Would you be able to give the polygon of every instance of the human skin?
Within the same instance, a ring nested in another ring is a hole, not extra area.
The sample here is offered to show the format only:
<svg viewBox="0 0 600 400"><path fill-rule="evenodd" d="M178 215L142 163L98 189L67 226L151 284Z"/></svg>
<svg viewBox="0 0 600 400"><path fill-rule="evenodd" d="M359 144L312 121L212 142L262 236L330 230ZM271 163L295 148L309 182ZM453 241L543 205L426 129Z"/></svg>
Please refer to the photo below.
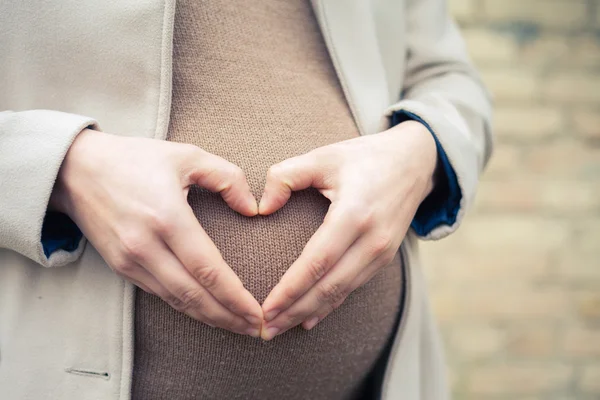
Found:
<svg viewBox="0 0 600 400"><path fill-rule="evenodd" d="M88 129L79 134L70 148L62 165L51 198L50 207L69 216L115 272L148 292L157 295L176 309L200 321L238 333L258 337L263 317L261 307L221 256L219 251L198 222L187 201L188 189L193 183L219 193L231 208L246 216L257 215L257 205L242 171L232 163L192 145L142 138L125 137L94 131Z"/></svg>
<svg viewBox="0 0 600 400"><path fill-rule="evenodd" d="M306 154L286 160L271 167L268 173L265 190L259 205L259 214L265 215L271 214L285 205L292 191L315 187L332 202L322 225L310 239L300 256L287 271L265 300L262 306L265 318L261 333L263 339L268 340L301 323L305 329L310 329L343 303L350 293L367 282L381 269L392 261L420 204L434 188L437 164L437 152L434 139L424 125L414 121L407 121L379 134L363 136L317 149Z"/></svg>
<svg viewBox="0 0 600 400"><path fill-rule="evenodd" d="M407 121L376 135L368 135L322 147L272 166L268 171L265 189L258 206L239 167L196 146L143 138L124 137L85 129L75 140L62 165L51 197L50 208L67 214L78 226L115 273L150 293L157 295L177 310L210 325L268 340L300 324L306 329L312 328L342 303L352 291L368 282L379 270L390 263L402 242L418 206L433 188L437 161L437 150L431 133L419 122ZM292 192L314 186L332 202L322 225L308 242L299 258L289 268L261 306L245 288L199 223L187 202L189 187L194 184L218 192L232 209L248 217L272 214L285 205Z"/></svg>

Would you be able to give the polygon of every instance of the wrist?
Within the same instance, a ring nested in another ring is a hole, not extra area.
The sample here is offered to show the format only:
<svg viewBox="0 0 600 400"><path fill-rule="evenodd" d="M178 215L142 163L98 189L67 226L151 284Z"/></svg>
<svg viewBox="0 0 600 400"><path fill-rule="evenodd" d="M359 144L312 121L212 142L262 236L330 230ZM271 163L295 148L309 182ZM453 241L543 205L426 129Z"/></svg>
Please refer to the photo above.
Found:
<svg viewBox="0 0 600 400"><path fill-rule="evenodd" d="M436 143L433 135L425 125L415 120L408 120L394 126L389 130L401 130L401 132L393 132L398 138L403 137L404 140L408 140L408 145L412 147L411 153L416 155L417 169L416 167L417 177L417 181L421 183L419 186L421 187L420 201L422 201L433 191L442 171L440 165ZM406 145L405 141L402 145Z"/></svg>
<svg viewBox="0 0 600 400"><path fill-rule="evenodd" d="M66 154L56 178L52 192L50 196L48 207L48 211L54 211L63 213L71 217L71 188L74 186L71 181L77 175L72 172L73 167L78 164L78 160L86 145L89 136L94 130L87 128L77 135Z"/></svg>

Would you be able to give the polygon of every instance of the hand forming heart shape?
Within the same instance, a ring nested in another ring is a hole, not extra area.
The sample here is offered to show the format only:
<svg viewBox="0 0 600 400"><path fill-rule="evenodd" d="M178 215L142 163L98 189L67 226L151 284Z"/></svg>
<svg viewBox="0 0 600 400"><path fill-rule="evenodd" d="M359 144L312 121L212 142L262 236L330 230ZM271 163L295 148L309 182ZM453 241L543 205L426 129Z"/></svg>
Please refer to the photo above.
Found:
<svg viewBox="0 0 600 400"><path fill-rule="evenodd" d="M419 205L432 189L437 160L435 142L426 128L418 122L407 121L379 134L360 137L316 149L304 155L288 159L270 168L262 198L258 207L241 169L228 161L191 145L147 139L117 136L87 129L80 133L70 148L62 165L51 197L50 208L67 214L77 225L114 271L146 291L157 295L176 309L210 325L268 340L301 323L309 330L341 304L351 292L368 281L393 258ZM232 209L246 216L269 215L284 206L293 191L315 187L332 202L322 225L307 243L302 253L272 290L261 307L230 267L226 264L217 248L197 221L187 202L188 188L195 184L219 193Z"/></svg>

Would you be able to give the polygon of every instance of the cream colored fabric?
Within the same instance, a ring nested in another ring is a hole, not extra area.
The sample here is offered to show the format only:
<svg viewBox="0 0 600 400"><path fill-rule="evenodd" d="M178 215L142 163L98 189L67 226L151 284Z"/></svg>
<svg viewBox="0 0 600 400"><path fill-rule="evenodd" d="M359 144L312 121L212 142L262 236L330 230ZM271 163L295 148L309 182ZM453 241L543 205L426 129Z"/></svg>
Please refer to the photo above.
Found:
<svg viewBox="0 0 600 400"><path fill-rule="evenodd" d="M44 253L41 242L42 225L49 199L61 163L56 160L62 160L74 138L82 129L89 127L97 129L96 121L88 117L47 110L32 110L19 112L4 111L0 113L0 187L2 192L0 202L0 247L11 249L45 266L61 265L74 261L80 256L84 246L83 238L76 251L72 252L61 250L54 252L48 259ZM43 143L43 146L32 146L32 143Z"/></svg>
<svg viewBox="0 0 600 400"><path fill-rule="evenodd" d="M165 138L170 108L171 50L174 1L144 0L135 2L78 0L42 3L30 0L9 0L0 3L0 110L24 110L47 109L94 118L104 130L118 134ZM452 227L437 227L427 238L438 239L454 231L471 205L481 171L491 151L490 102L467 57L462 39L449 19L444 0L312 0L312 4L343 89L361 134L373 134L387 127L390 110L405 109L414 112L432 125L456 172L463 195L459 220ZM38 264L15 252L40 257L38 245L14 238L32 238L38 233L20 232L6 239L3 229L0 246L17 245L0 251L0 383L3 399L128 399L131 380L133 287L110 272L91 245L86 247L80 260L56 269L42 269L49 261ZM418 262L416 236L410 232L401 249L410 276L407 308L395 339L382 388L385 399L446 399L443 358ZM32 166L21 164L12 180L32 189L27 195L28 204L42 204L46 201L50 178L37 168L57 170L62 160L57 150L54 159ZM5 149L15 150L20 139L4 122L0 127L0 159L6 157ZM0 189L1 214L25 201L19 194ZM72 138L68 132L77 126L66 122L54 147L64 149ZM32 134L26 152L48 144ZM31 215L31 221L22 223L22 229L39 226L39 215ZM38 173L28 174L32 167ZM0 222L11 218L3 215Z"/></svg>

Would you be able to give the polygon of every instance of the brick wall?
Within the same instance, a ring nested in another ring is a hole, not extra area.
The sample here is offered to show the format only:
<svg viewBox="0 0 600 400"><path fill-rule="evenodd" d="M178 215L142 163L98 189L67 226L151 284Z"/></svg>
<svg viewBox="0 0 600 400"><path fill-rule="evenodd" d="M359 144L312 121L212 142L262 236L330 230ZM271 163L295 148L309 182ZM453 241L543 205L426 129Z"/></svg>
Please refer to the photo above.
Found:
<svg viewBox="0 0 600 400"><path fill-rule="evenodd" d="M475 208L459 231L444 241L422 244L425 271L429 281L433 306L438 317L446 345L455 399L600 399L600 0L450 0L451 9L462 28L473 59L495 97L495 153L481 184Z"/></svg>

